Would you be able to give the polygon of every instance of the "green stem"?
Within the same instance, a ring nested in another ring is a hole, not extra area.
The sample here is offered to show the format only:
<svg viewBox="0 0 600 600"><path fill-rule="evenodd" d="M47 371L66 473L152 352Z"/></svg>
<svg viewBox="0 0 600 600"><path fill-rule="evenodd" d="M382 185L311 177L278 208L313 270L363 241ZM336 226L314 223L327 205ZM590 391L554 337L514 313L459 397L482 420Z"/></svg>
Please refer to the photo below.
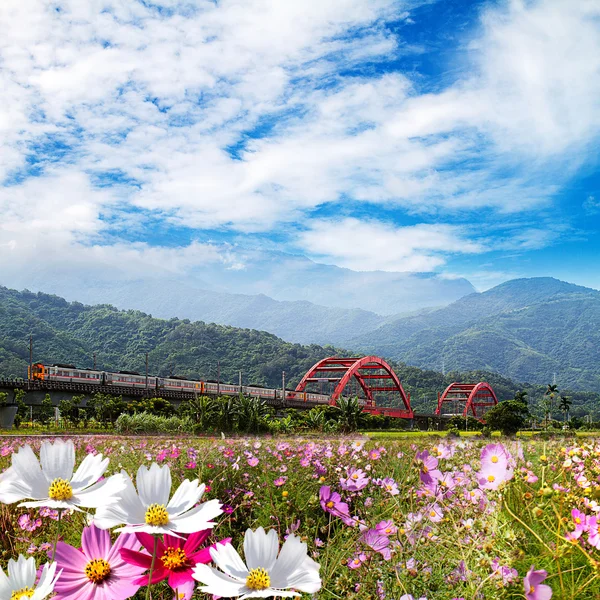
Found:
<svg viewBox="0 0 600 600"><path fill-rule="evenodd" d="M58 509L58 516L56 532L53 549L53 560L55 560L56 556L56 550L59 537L61 521L62 511L62 509Z"/></svg>
<svg viewBox="0 0 600 600"><path fill-rule="evenodd" d="M154 534L154 544L153 548L152 559L149 573L148 577L148 581L146 595L146 600L150 600L150 594L151 582L155 564L157 551L158 541L158 536Z"/></svg>

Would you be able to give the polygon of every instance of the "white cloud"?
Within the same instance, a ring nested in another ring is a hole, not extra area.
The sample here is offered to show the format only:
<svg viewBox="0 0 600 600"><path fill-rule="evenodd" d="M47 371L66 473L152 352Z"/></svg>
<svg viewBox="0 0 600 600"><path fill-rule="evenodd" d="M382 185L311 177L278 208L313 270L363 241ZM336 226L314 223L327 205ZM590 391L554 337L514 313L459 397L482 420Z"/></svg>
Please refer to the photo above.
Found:
<svg viewBox="0 0 600 600"><path fill-rule="evenodd" d="M462 254L479 253L485 250L483 245L468 238L466 234L461 228L443 224L422 224L404 227L397 227L383 222L347 218L340 220L324 220L312 222L309 229L301 233L298 238L298 245L309 254L333 259L338 265L360 271L371 271L375 270L421 272L432 271L445 263L445 256L452 254Z"/></svg>
<svg viewBox="0 0 600 600"><path fill-rule="evenodd" d="M598 137L600 122L600 4L597 0L524 2L516 0L484 9L481 29L471 42L460 80L438 93L421 95L408 74L395 73L340 77L340 72L366 60L396 58L402 51L402 40L380 25L386 18L409 19L412 2L339 0L292 2L265 0L224 0L220 3L163 1L163 12L143 3L114 0L4 0L0 5L0 88L0 180L20 172L26 181L0 189L3 249L25 241L10 232L30 223L29 244L69 261L74 254L57 248L94 247L98 257L107 229L118 235L114 220L139 207L139 216L202 229L220 228L245 232L263 232L307 218L310 226L300 239L308 252L346 266L430 270L443 266L448 253L470 251L463 229L426 225L407 228L367 223L360 230L388 248L395 247L399 234L407 236L409 250L378 258L366 247L336 251L336 230L324 222L310 223L311 210L346 199L397 207L413 214L433 213L443 221L473 221L470 212L490 208L485 218L493 221L498 213L527 212L549 204L566 179L580 166L587 146ZM190 266L187 249L153 255L149 248L121 242L102 251L114 258L124 252L132 262L165 264ZM136 181L137 187L93 188L88 177L107 171L120 172ZM38 144L46 175L40 179L27 179L27 160ZM538 248L552 241L542 232L512 241L520 249ZM68 147L58 164L49 164L52 151L42 146L58 140ZM228 149L255 127L261 139L248 139L233 157ZM348 234L361 226L350 219L345 224ZM316 240L317 233L334 236L329 241ZM441 247L431 246L431 239L445 241ZM14 208L16 198L24 208Z"/></svg>

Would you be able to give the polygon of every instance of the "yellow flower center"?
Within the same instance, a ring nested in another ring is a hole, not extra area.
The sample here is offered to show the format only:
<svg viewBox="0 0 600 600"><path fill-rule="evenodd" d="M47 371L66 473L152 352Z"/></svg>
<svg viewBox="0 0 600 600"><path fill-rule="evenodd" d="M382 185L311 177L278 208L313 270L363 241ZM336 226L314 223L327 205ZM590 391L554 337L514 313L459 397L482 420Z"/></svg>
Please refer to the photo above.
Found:
<svg viewBox="0 0 600 600"><path fill-rule="evenodd" d="M494 456L491 457L491 462L493 463L497 463L499 459L498 458L498 457L494 455Z"/></svg>
<svg viewBox="0 0 600 600"><path fill-rule="evenodd" d="M358 474L354 473L351 477L353 478L351 479L357 480L358 478Z"/></svg>
<svg viewBox="0 0 600 600"><path fill-rule="evenodd" d="M431 517L435 517L437 513L436 512L432 510L431 512L430 510L430 515Z"/></svg>
<svg viewBox="0 0 600 600"><path fill-rule="evenodd" d="M493 475L488 475L487 479L490 483L495 481L495 476Z"/></svg>
<svg viewBox="0 0 600 600"><path fill-rule="evenodd" d="M334 506L334 502L332 501L330 501L326 503L326 506L329 508L333 508Z"/></svg>
<svg viewBox="0 0 600 600"><path fill-rule="evenodd" d="M577 517L574 519L576 524L581 524L582 521L581 520L579 517Z"/></svg>
<svg viewBox="0 0 600 600"><path fill-rule="evenodd" d="M71 486L69 482L61 478L56 478L50 483L48 495L50 499L54 500L63 501L71 499L73 495L73 491Z"/></svg>
<svg viewBox="0 0 600 600"><path fill-rule="evenodd" d="M167 547L165 551L161 558L162 563L166 569L172 570L186 566L187 562L187 557L183 549L179 548L171 547Z"/></svg>
<svg viewBox="0 0 600 600"><path fill-rule="evenodd" d="M84 570L86 576L92 583L99 584L106 580L110 574L111 570L110 564L104 559L95 559L89 562L88 562Z"/></svg>
<svg viewBox="0 0 600 600"><path fill-rule="evenodd" d="M423 465L422 468L422 472L426 474L430 471L429 470L427 466Z"/></svg>
<svg viewBox="0 0 600 600"><path fill-rule="evenodd" d="M168 524L169 520L169 515L167 511L165 506L160 504L151 504L146 511L145 516L145 520L146 524L153 526L163 526Z"/></svg>
<svg viewBox="0 0 600 600"><path fill-rule="evenodd" d="M251 569L246 580L246 586L253 590L262 590L266 589L270 587L270 578L266 569L262 568Z"/></svg>
<svg viewBox="0 0 600 600"><path fill-rule="evenodd" d="M25 587L18 590L13 591L11 595L11 599L9 600L19 600L23 597L31 598L33 595L35 590L34 589L29 587Z"/></svg>

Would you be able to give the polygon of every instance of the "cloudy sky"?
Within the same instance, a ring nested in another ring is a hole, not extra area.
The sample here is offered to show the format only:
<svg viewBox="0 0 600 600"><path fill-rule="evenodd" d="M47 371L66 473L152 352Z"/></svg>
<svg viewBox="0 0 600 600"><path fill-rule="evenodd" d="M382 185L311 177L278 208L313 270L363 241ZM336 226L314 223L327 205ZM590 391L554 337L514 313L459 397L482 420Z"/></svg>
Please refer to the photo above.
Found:
<svg viewBox="0 0 600 600"><path fill-rule="evenodd" d="M116 271L131 277L146 269L163 269L183 276L204 266L253 270L250 252L302 254L316 261L357 270L437 272L447 277L465 276L480 290L514 277L548 275L600 289L600 180L597 148L600 137L600 0L300 0L1 0L0 5L0 285L22 284L34 262L51 272Z"/></svg>

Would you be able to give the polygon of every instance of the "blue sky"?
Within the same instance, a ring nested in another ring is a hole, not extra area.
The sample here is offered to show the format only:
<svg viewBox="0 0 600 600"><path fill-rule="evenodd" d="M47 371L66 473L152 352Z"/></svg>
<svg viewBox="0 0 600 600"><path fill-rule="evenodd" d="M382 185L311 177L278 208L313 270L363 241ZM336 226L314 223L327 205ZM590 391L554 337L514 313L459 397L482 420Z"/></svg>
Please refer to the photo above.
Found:
<svg viewBox="0 0 600 600"><path fill-rule="evenodd" d="M43 258L44 267L34 274L39 287L59 273L75 286L82 273L95 272L99 279L130 281L152 271L185 278L243 269L251 274L263 257L284 252L355 270L433 272L448 278L465 277L482 290L514 277L551 276L600 289L600 178L597 161L600 132L600 3L596 0L480 1L437 0L308 0L298 3L270 0L81 2L77 0L7 0L0 7L0 89L0 284L27 287L32 279L31 265Z"/></svg>

